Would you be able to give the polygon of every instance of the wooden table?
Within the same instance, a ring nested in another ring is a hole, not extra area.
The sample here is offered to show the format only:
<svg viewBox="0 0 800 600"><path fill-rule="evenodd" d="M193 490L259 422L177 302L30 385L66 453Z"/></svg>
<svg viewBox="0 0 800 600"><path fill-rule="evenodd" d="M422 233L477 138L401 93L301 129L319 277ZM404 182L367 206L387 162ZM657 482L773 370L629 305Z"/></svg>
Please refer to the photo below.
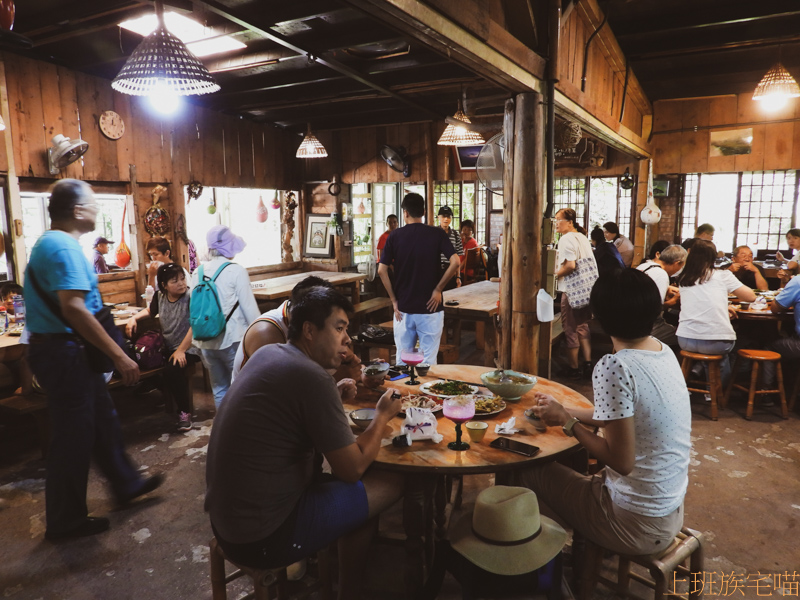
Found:
<svg viewBox="0 0 800 600"><path fill-rule="evenodd" d="M472 445L468 451L459 452L448 449L446 444L455 440L455 425L437 411L438 431L444 438L439 444L428 441L417 441L407 448L396 448L389 443L401 430L403 419L398 417L390 421L383 434L383 444L373 465L377 468L404 473L406 477L404 501L404 524L407 554L406 575L407 593L410 598L418 598L424 583L424 568L426 556L429 564L432 555L435 523L437 536L443 537L446 529L445 507L446 501L443 476L494 473L498 474L497 483L511 484L519 472L576 450L579 445L575 439L568 437L557 427L548 428L546 432L538 432L522 413L533 405L535 392L549 393L567 407L592 407L591 403L582 395L564 386L539 377L537 385L517 403L508 403L507 408L497 415L484 419L489 425L486 435L480 443L470 442L465 429L462 437ZM513 417L517 417L516 428L523 430L511 438L537 446L541 449L535 457L528 457L489 447L489 443L498 436L494 431L494 426ZM425 377L419 377L422 383L442 378L448 378L480 383L480 374L486 371L485 367L459 365L435 365ZM379 393L366 389L354 402L344 406L347 411L364 407L373 407ZM386 383L405 394L418 392L418 387L404 385L407 379Z"/></svg>
<svg viewBox="0 0 800 600"><path fill-rule="evenodd" d="M495 317L499 312L498 303L500 288L500 282L481 281L443 292L445 318L457 319L455 344L460 346L460 320L476 321L476 345L478 349L484 349L484 364L488 366L494 366L494 357L497 346L497 332L495 322ZM458 302L457 306L447 305L452 301Z"/></svg>
<svg viewBox="0 0 800 600"><path fill-rule="evenodd" d="M355 272L311 271L251 282L251 286L257 301L265 301L284 300L290 297L293 289L298 283L310 276L316 276L336 286L350 286L351 302L356 305L360 300L359 282L365 279L366 275Z"/></svg>

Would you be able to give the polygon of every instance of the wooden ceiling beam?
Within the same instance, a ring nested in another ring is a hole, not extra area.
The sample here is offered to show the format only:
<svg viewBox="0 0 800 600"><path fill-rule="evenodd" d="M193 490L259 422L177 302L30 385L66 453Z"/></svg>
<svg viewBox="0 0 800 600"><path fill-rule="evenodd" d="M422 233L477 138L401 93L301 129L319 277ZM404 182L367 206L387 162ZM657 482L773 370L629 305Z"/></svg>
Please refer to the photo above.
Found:
<svg viewBox="0 0 800 600"><path fill-rule="evenodd" d="M267 29L262 28L239 17L227 7L214 0L197 0L199 4L203 6L208 10L279 44L300 54L304 54L321 64L360 83L368 86L379 92L386 94L407 105L419 112L437 120L444 117L430 109L393 92L382 86L377 84L354 69L341 63L337 60L323 55L317 55L313 49L301 47L284 36Z"/></svg>

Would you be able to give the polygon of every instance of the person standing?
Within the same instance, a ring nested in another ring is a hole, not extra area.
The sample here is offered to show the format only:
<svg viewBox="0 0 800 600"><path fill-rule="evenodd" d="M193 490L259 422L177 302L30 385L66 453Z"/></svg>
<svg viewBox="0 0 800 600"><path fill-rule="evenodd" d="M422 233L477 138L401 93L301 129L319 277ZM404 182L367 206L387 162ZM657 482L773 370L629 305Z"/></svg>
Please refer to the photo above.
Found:
<svg viewBox="0 0 800 600"><path fill-rule="evenodd" d="M438 212L438 220L439 226L445 233L459 256L463 256L464 252L460 233L454 229L450 227L453 217L453 210L448 206L441 206ZM461 281L460 272L457 272L455 279L451 277L445 285L444 290L454 289L461 286ZM449 257L443 253L440 255L441 269L442 274L448 270L450 263Z"/></svg>
<svg viewBox="0 0 800 600"><path fill-rule="evenodd" d="M394 337L398 355L397 364L404 364L400 358L401 351L415 347L417 340L428 364L435 365L444 322L442 295L445 285L459 270L460 260L454 247L442 229L423 224L425 201L419 194L409 193L403 198L402 205L405 226L395 231L389 238L382 254L378 272L392 302L394 310ZM440 253L449 257L449 268L442 274L439 258ZM389 264L394 266L394 287L389 276Z"/></svg>
<svg viewBox="0 0 800 600"><path fill-rule="evenodd" d="M111 358L124 385L133 385L139 378L139 368L107 333L94 315L103 308L94 268L85 257L78 241L82 234L94 231L98 210L91 187L84 182L72 179L62 179L53 186L48 207L52 227L36 241L26 272L25 287L27 327L30 332L29 361L33 373L47 396L51 431L46 480L46 539L53 541L99 534L109 528L109 519L100 517L89 517L86 499L90 462L93 457L110 486L118 503L124 504L157 488L163 481L162 474L144 479L125 452L118 418L103 375L90 370L84 348L88 342Z"/></svg>
<svg viewBox="0 0 800 600"><path fill-rule="evenodd" d="M603 230L596 226L591 233L591 242L594 247L593 251L598 270L599 276L607 272L618 269L625 268L623 260L616 246L612 243L606 240Z"/></svg>
<svg viewBox="0 0 800 600"><path fill-rule="evenodd" d="M556 264L557 289L562 292L561 299L561 309L563 329L566 341L569 366L565 374L568 378L576 379L591 375L591 339L589 324L592 314L588 306L576 309L570 306L567 296L564 278L577 270L577 261L588 258L594 261L592 247L585 234L585 230L576 221L576 212L569 207L558 211L556 215L556 230L561 236L558 242ZM583 363L579 365L579 348L583 355Z"/></svg>
<svg viewBox="0 0 800 600"><path fill-rule="evenodd" d="M618 226L615 222L608 222L603 225L604 234L606 240L613 243L619 252L625 267L631 267L634 254L634 246L630 239L620 234Z"/></svg>
<svg viewBox="0 0 800 600"><path fill-rule="evenodd" d="M95 239L93 246L94 251L93 254L93 261L94 269L97 274L101 274L108 273L110 270L108 265L105 260L104 256L109 252L109 244L115 243L102 236Z"/></svg>
<svg viewBox="0 0 800 600"><path fill-rule="evenodd" d="M259 317L259 310L251 288L249 276L246 269L230 260L245 248L246 242L240 237L235 235L227 226L218 225L211 228L207 234L208 252L210 259L193 272L191 290L199 284L201 273L205 278L214 279L221 308L227 319L225 328L216 338L202 341L195 339L194 344L200 348L202 357L208 368L215 405L218 409L231 384L234 360L239 345L250 323Z"/></svg>
<svg viewBox="0 0 800 600"><path fill-rule="evenodd" d="M389 229L386 231L379 237L376 248L377 252L377 259L379 262L384 246L385 248L386 241L391 233L393 231L398 228L399 223L397 215L391 214L387 218L386 222Z"/></svg>

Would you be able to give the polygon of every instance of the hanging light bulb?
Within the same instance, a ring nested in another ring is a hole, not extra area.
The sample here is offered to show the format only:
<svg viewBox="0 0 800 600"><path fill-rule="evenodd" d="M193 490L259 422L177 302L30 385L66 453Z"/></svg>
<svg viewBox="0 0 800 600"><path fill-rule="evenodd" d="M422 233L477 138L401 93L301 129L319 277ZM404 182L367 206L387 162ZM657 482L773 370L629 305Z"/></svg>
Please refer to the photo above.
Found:
<svg viewBox="0 0 800 600"><path fill-rule="evenodd" d="M167 115L174 113L177 109L180 103L180 97L171 89L163 78L159 78L148 97L151 104L158 112Z"/></svg>
<svg viewBox="0 0 800 600"><path fill-rule="evenodd" d="M756 88L753 95L753 100L759 101L768 110L776 110L784 106L787 102L789 98L800 97L800 87L792 76L779 61L768 71L759 83Z"/></svg>
<svg viewBox="0 0 800 600"><path fill-rule="evenodd" d="M486 144L481 134L453 124L448 124L437 143L438 145L451 146L465 146ZM458 109L453 118L471 125L471 121L461 109L461 104L459 99Z"/></svg>
<svg viewBox="0 0 800 600"><path fill-rule="evenodd" d="M326 149L312 132L309 123L307 132L296 153L296 158L321 158L329 156Z"/></svg>

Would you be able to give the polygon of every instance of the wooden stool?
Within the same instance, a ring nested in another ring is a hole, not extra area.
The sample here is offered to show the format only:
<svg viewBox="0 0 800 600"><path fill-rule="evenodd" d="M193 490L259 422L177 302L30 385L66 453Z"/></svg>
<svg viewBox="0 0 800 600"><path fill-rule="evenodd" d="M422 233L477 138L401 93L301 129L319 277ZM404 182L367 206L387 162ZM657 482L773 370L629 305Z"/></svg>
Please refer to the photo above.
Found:
<svg viewBox="0 0 800 600"><path fill-rule="evenodd" d="M580 595L580 600L591 600L597 583L602 583L624 597L631 597L628 589L631 578L654 590L654 600L661 600L665 597L687 599L687 594L679 594L668 588L673 579L672 574L676 572L686 576L682 579L675 577L675 581L687 581L689 585L688 598L700 600L703 596L703 535L684 526L667 549L657 554L639 556L619 555L618 576L617 583L600 575L600 569L606 549L586 540L586 553L583 566ZM630 570L631 563L635 563L649 570L652 580ZM690 558L690 563L688 569L684 563Z"/></svg>
<svg viewBox="0 0 800 600"><path fill-rule="evenodd" d="M783 419L788 419L788 409L784 389L781 362L781 355L775 352L763 350L739 349L733 368L731 381L726 392L726 404L733 388L748 392L748 401L745 418L751 420L753 412L755 395L778 393L781 401L781 415ZM758 390L758 378L760 367L762 362L776 362L776 368L778 388ZM750 360L752 365L749 388L740 384L735 383L738 362L740 358Z"/></svg>
<svg viewBox="0 0 800 600"><path fill-rule="evenodd" d="M211 575L212 600L227 600L227 584L244 575L248 575L253 581L254 591L238 600L269 600L274 597L280 600L292 600L306 598L318 590L323 600L332 600L332 593L329 558L327 550L323 550L318 553L319 577L315 584L311 585L296 584L300 589L291 595L288 590L289 586L285 567L272 569L256 569L239 565L228 559L214 536L209 544L210 550L209 559ZM226 576L225 561L229 562L237 569L230 574Z"/></svg>
<svg viewBox="0 0 800 600"><path fill-rule="evenodd" d="M718 406L725 407L727 397L723 394L720 371L720 363L724 356L722 355L712 355L695 353L683 350L680 353L683 358L681 367L689 392L708 393L711 397L711 420L718 420ZM708 369L708 382L690 379L694 362L703 362L707 363ZM699 385L704 387L692 387L692 385Z"/></svg>

